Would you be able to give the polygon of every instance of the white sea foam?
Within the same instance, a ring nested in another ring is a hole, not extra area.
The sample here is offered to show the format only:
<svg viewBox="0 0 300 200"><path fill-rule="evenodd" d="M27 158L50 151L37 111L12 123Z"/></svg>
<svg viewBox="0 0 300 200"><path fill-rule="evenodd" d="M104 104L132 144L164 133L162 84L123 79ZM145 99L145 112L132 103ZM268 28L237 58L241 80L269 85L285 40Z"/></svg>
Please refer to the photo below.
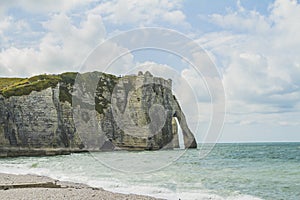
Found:
<svg viewBox="0 0 300 200"><path fill-rule="evenodd" d="M146 195L164 199L175 200L181 199L182 200L203 200L207 199L214 200L259 200L259 198L254 197L247 195L240 195L224 198L218 195L211 193L213 192L208 190L190 191L178 191L160 187L150 186L139 186L127 184L120 181L115 178L108 178L100 180L96 180L91 177L86 176L73 173L70 171L65 171L65 173L60 172L45 168L32 168L30 163L26 163L1 164L0 172L4 173L17 174L34 174L38 175L45 176L63 181L68 181L86 184L92 187L100 187L108 191L129 194L131 193L134 194Z"/></svg>

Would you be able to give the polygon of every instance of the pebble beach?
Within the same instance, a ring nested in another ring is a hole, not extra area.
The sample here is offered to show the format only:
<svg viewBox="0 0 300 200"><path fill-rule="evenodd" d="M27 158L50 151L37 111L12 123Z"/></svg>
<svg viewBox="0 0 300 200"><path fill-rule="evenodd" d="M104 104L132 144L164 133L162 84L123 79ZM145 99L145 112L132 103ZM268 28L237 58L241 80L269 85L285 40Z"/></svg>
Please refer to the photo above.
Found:
<svg viewBox="0 0 300 200"><path fill-rule="evenodd" d="M63 182L46 177L42 176L30 175L18 175L6 174L0 173L0 199L4 200L8 199L13 200L18 200L47 199L53 200L64 199L80 200L85 199L94 200L114 200L118 199L131 200L155 200L156 198L151 197L132 194L122 194L106 191L100 188L93 188L86 185L68 182Z"/></svg>

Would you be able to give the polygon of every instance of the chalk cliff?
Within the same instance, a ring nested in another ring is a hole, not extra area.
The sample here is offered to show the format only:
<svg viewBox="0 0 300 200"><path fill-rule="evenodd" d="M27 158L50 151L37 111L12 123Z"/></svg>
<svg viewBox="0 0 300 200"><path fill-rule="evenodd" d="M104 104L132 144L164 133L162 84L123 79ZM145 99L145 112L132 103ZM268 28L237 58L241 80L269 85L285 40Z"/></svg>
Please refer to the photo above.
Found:
<svg viewBox="0 0 300 200"><path fill-rule="evenodd" d="M37 155L51 155L92 150L116 150L120 149L135 150L153 150L175 148L179 148L177 126L181 126L183 132L185 148L196 148L196 143L193 135L187 125L185 117L178 102L172 92L172 81L153 76L148 72L130 76L119 77L99 72L91 72L82 74L70 72L58 75L41 75L25 79L17 79L4 78L0 79L0 156ZM178 118L179 124L177 125L174 118Z"/></svg>

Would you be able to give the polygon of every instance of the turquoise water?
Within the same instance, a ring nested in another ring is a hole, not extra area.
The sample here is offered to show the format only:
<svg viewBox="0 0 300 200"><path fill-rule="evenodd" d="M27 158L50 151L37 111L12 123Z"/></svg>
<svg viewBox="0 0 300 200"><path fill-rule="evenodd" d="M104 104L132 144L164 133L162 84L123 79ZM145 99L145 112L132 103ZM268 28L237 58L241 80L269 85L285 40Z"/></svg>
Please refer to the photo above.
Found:
<svg viewBox="0 0 300 200"><path fill-rule="evenodd" d="M0 172L23 174L30 173L48 176L62 180L72 181L86 183L92 186L98 187L102 187L108 190L125 193L130 193L145 194L168 199L260 199L300 199L300 143L256 143L252 144L217 144L211 153L203 159L199 159L199 150L186 150L147 152L118 152L74 154L67 156L16 158L0 159ZM150 172L144 172L139 170L143 169L144 166L154 169ZM121 172L127 169L132 172ZM131 173L137 170L140 173ZM140 162L140 168L137 166ZM180 158L174 161L178 157Z"/></svg>

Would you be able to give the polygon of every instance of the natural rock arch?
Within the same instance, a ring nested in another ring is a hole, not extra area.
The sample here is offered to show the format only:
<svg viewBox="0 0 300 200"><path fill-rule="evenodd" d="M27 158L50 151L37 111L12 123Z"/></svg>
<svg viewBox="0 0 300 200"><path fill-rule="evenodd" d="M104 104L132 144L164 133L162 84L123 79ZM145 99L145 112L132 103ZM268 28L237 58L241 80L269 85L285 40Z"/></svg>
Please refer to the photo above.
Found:
<svg viewBox="0 0 300 200"><path fill-rule="evenodd" d="M189 128L187 123L186 118L183 112L180 107L178 102L174 95L173 110L173 118L177 118L180 128L181 126L183 136L184 144L184 148L197 148L197 144L194 136L192 132ZM175 146L179 147L178 139L175 145L174 143ZM174 136L177 137L178 137L178 135Z"/></svg>

